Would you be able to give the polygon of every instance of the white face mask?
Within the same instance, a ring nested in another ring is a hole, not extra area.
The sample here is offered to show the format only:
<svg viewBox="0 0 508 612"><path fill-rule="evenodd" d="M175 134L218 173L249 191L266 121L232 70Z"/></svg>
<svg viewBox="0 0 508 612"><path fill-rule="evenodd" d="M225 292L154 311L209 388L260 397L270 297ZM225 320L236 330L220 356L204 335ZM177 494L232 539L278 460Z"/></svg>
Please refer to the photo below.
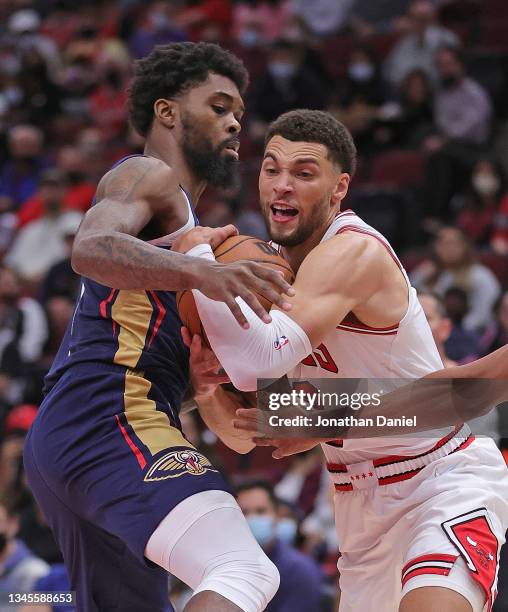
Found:
<svg viewBox="0 0 508 612"><path fill-rule="evenodd" d="M477 192L481 195L486 196L491 196L495 194L498 190L500 186L500 181L498 177L494 175L483 173L478 173L472 176L472 183Z"/></svg>
<svg viewBox="0 0 508 612"><path fill-rule="evenodd" d="M373 65L367 62L360 61L351 64L348 68L348 73L352 79L358 81L363 82L369 80L373 77L375 70Z"/></svg>

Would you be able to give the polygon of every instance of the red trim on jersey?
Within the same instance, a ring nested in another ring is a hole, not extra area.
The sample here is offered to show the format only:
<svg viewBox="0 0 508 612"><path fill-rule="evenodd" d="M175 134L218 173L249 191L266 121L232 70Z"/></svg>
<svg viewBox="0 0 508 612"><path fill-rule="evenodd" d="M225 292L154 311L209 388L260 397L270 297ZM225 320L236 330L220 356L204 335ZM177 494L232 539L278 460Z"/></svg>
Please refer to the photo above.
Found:
<svg viewBox="0 0 508 612"><path fill-rule="evenodd" d="M353 491L353 485L349 483L344 483L346 484L334 484L334 487L336 491Z"/></svg>
<svg viewBox="0 0 508 612"><path fill-rule="evenodd" d="M399 323L386 327L373 327L366 324L359 320L353 312L349 312L344 318L339 325L340 326L344 325L345 326L352 327L356 329L360 329L381 332L393 331L398 329Z"/></svg>
<svg viewBox="0 0 508 612"><path fill-rule="evenodd" d="M447 567L429 565L411 570L405 574L407 566L402 570L402 588L411 579L417 576L430 574L448 576L458 556L448 555L427 555L411 562L407 565L412 565L416 563L426 562L430 563L439 561L444 562L451 563L451 566Z"/></svg>
<svg viewBox="0 0 508 612"><path fill-rule="evenodd" d="M326 442L327 445L338 448L342 448L343 446L343 442L345 442L341 439L337 439L335 440L331 440Z"/></svg>
<svg viewBox="0 0 508 612"><path fill-rule="evenodd" d="M119 416L115 415L118 425L127 443L137 459L141 469L144 469L147 463L140 450L136 446L129 435L127 431L121 422Z"/></svg>
<svg viewBox="0 0 508 612"><path fill-rule="evenodd" d="M384 336L397 335L398 331L397 330L393 331L385 332L376 332L371 330L365 329L360 329L350 328L347 326L340 325L335 329L346 331L353 333L372 335Z"/></svg>
<svg viewBox="0 0 508 612"><path fill-rule="evenodd" d="M391 476L384 477L378 478L379 485L386 485L407 480L410 479L419 473L425 466L411 470Z"/></svg>
<svg viewBox="0 0 508 612"><path fill-rule="evenodd" d="M430 554L422 555L411 560L404 566L401 572L403 576L409 568L413 565L419 563L426 562L430 562L437 561L454 563L458 557L458 555L445 554L441 554Z"/></svg>
<svg viewBox="0 0 508 612"><path fill-rule="evenodd" d="M326 465L328 472L333 473L347 473L347 466L343 464L329 463L326 464Z"/></svg>
<svg viewBox="0 0 508 612"><path fill-rule="evenodd" d="M463 426L463 424L458 424L454 430L442 438L430 449L418 455L398 456L389 456L373 460L374 467L379 467L416 459L425 456L441 447L453 438L460 430ZM456 450L461 449L460 445Z"/></svg>
<svg viewBox="0 0 508 612"><path fill-rule="evenodd" d="M346 231L351 231L364 234L369 235L373 237L379 241L385 248L399 268L402 272L403 268L398 259L387 242L382 239L381 237L370 231L353 225L346 225L339 229L336 233L336 236Z"/></svg>
<svg viewBox="0 0 508 612"><path fill-rule="evenodd" d="M99 305L101 315L103 318L107 318L107 308L108 304L112 301L116 291L118 290L114 289L111 289L111 291L107 298L101 301Z"/></svg>
<svg viewBox="0 0 508 612"><path fill-rule="evenodd" d="M157 296L154 290L149 291L159 310L152 332L150 339L148 343L148 348L151 346L152 342L156 335L159 329L161 323L163 319L166 314L166 309L161 302Z"/></svg>

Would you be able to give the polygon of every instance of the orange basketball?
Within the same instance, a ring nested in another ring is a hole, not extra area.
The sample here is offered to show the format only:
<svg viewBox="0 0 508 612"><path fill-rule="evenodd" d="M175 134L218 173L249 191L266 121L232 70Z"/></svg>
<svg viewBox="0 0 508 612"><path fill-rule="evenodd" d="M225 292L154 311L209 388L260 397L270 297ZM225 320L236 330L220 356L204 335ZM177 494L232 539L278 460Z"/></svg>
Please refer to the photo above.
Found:
<svg viewBox="0 0 508 612"><path fill-rule="evenodd" d="M271 246L266 242L257 238L239 235L227 239L214 250L216 261L223 263L230 263L242 260L248 260L263 264L273 269L282 271L286 280L291 283L294 279L294 275L288 262ZM205 344L209 346L204 329L201 323L191 290L186 290L177 294L177 308L183 325L189 329L191 335L200 334ZM268 311L272 305L263 295L256 294L260 302Z"/></svg>

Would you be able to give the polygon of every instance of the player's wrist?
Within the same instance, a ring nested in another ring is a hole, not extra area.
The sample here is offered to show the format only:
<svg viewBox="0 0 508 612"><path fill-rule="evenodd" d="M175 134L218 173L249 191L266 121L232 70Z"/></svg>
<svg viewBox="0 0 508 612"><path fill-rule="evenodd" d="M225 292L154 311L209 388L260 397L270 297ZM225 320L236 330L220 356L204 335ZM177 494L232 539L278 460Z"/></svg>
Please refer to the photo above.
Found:
<svg viewBox="0 0 508 612"><path fill-rule="evenodd" d="M201 243L194 246L187 251L186 251L185 255L194 257L198 257L212 261L215 261L215 257L212 249L210 244L206 243Z"/></svg>

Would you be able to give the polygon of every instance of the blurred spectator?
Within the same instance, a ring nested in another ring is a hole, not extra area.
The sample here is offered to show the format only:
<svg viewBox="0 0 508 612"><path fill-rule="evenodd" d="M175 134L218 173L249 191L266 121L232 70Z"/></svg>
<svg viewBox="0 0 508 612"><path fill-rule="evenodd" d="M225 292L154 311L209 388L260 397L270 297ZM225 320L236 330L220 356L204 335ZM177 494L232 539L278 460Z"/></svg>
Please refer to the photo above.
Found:
<svg viewBox="0 0 508 612"><path fill-rule="evenodd" d="M450 335L452 327L452 321L447 317L442 299L437 294L422 292L418 292L418 298L430 327L434 340L442 361L445 368L456 365L455 361L447 357L445 349L445 343L448 339Z"/></svg>
<svg viewBox="0 0 508 612"><path fill-rule="evenodd" d="M179 13L177 24L190 34L190 39L194 41L223 42L228 39L232 23L232 9L230 0L199 0L188 3L190 6Z"/></svg>
<svg viewBox="0 0 508 612"><path fill-rule="evenodd" d="M300 18L306 25L312 34L319 37L325 37L336 33L345 28L348 24L354 0L315 0L311 3L306 0L289 0L289 11L294 15Z"/></svg>
<svg viewBox="0 0 508 612"><path fill-rule="evenodd" d="M451 332L445 343L445 351L449 358L455 361L467 363L475 359L478 355L478 335L466 329L463 324L464 319L469 311L469 304L467 292L459 287L451 287L444 293L443 302L447 317L451 320L452 324Z"/></svg>
<svg viewBox="0 0 508 612"><path fill-rule="evenodd" d="M80 278L73 270L71 264L71 257L72 247L77 230L77 225L73 223L63 226L63 237L66 251L65 256L50 268L42 282L40 293L40 301L45 305L54 298L66 298L73 306L78 294Z"/></svg>
<svg viewBox="0 0 508 612"><path fill-rule="evenodd" d="M317 494L312 512L306 516L302 523L300 528L304 539L303 550L314 557L324 555L333 557L333 568L332 573L336 573L336 565L339 548L337 533L335 522L334 493L334 489L331 483L330 476L325 466L323 464L319 480L319 489Z"/></svg>
<svg viewBox="0 0 508 612"><path fill-rule="evenodd" d="M19 527L19 519L8 499L0 497L0 592L28 592L32 591L37 580L49 572L49 566L31 552L21 540L16 539ZM12 605L0 603L0 612L8 612L12 610Z"/></svg>
<svg viewBox="0 0 508 612"><path fill-rule="evenodd" d="M437 53L436 60L440 83L434 99L434 118L438 134L428 137L425 146L430 155L427 171L427 192L426 197L427 217L438 217L449 221L449 205L452 196L464 187L481 147L485 145L490 135L492 107L488 93L479 83L467 76L463 57L457 49L442 47Z"/></svg>
<svg viewBox="0 0 508 612"><path fill-rule="evenodd" d="M29 223L20 230L5 260L9 266L13 267L22 278L34 282L40 281L45 275L53 264L66 257L67 251L64 236L76 230L83 216L76 211L64 211L63 206L67 186L65 175L57 169L44 171L40 181L39 195L44 211L43 216Z"/></svg>
<svg viewBox="0 0 508 612"><path fill-rule="evenodd" d="M64 146L58 151L57 162L57 167L64 172L67 186L63 202L63 210L77 210L84 213L91 205L95 192L95 184L88 180L86 159L82 151L78 148L74 146ZM39 192L22 204L17 213L18 227L22 227L29 222L39 218L44 215L44 207Z"/></svg>
<svg viewBox="0 0 508 612"><path fill-rule="evenodd" d="M370 36L376 33L383 33L395 31L401 29L399 25L401 18L407 11L411 0L377 0L374 2L371 0L354 0L354 4L352 10L352 25L354 32L362 38Z"/></svg>
<svg viewBox="0 0 508 612"><path fill-rule="evenodd" d="M446 343L450 336L452 329L452 324L450 319L446 315L443 301L438 295L427 293L420 293L418 297L430 327L437 348L443 363L444 369L458 364L448 357L446 351ZM489 413L478 418L472 419L468 423L473 432L491 437L497 444L500 438L498 413L494 410Z"/></svg>
<svg viewBox="0 0 508 612"><path fill-rule="evenodd" d="M436 10L431 0L415 0L410 7L408 17L409 31L394 47L386 60L385 67L385 74L387 79L393 86L397 86L411 71L418 69L424 72L434 81L438 78L435 63L435 53L441 46L459 45L459 40L454 33L436 23Z"/></svg>
<svg viewBox="0 0 508 612"><path fill-rule="evenodd" d="M277 484L274 490L277 497L284 502L297 505L307 514L312 510L319 487L319 478L322 468L322 454L320 448L316 447L310 451L292 456L290 465L283 477Z"/></svg>
<svg viewBox="0 0 508 612"><path fill-rule="evenodd" d="M36 48L26 50L22 56L22 65L19 83L24 94L21 104L23 108L22 120L31 123L35 124L44 129L60 111L61 90L57 83L50 74L49 70L40 52Z"/></svg>
<svg viewBox="0 0 508 612"><path fill-rule="evenodd" d="M126 75L124 69L119 65L114 62L106 61L101 64L98 68L99 77L97 87L89 97L89 108L91 119L101 132L103 137L107 141L113 139L121 134L127 121L127 93L125 85L126 81Z"/></svg>
<svg viewBox="0 0 508 612"><path fill-rule="evenodd" d="M500 166L489 159L480 159L473 168L469 185L463 199L462 207L456 219L457 224L472 240L477 246L486 247L490 245L495 220L501 199L506 187Z"/></svg>
<svg viewBox="0 0 508 612"><path fill-rule="evenodd" d="M464 318L464 327L468 330L479 332L489 324L492 307L500 292L499 282L491 271L481 264L475 261L474 249L469 239L461 230L451 227L445 227L439 231L433 245L433 256L418 266L411 275L413 285L418 289L433 291L442 297L450 287L459 287L465 291L470 305L469 311Z"/></svg>
<svg viewBox="0 0 508 612"><path fill-rule="evenodd" d="M47 338L48 330L45 315L39 303L31 297L22 297L19 279L14 271L5 267L0 267L0 370L14 378L22 375L27 365L35 362L41 357L44 344Z"/></svg>
<svg viewBox="0 0 508 612"><path fill-rule="evenodd" d="M41 130L32 125L18 125L10 129L8 136L8 160L0 170L0 200L4 199L4 205L0 205L0 210L10 208L14 211L37 190L40 173L50 165L48 161L43 154L44 139Z"/></svg>
<svg viewBox="0 0 508 612"><path fill-rule="evenodd" d="M494 314L494 319L488 327L480 340L480 350L482 355L486 355L494 351L508 343L508 290L504 292L496 303L493 310Z"/></svg>
<svg viewBox="0 0 508 612"><path fill-rule="evenodd" d="M265 43L273 41L281 36L288 17L288 12L287 2L276 0L241 0L235 4L233 10L233 36L241 45L248 48L260 46Z"/></svg>
<svg viewBox="0 0 508 612"><path fill-rule="evenodd" d="M173 42L181 42L186 40L186 34L178 26L175 21L178 8L175 3L169 3L162 1L156 1L148 9L140 25L136 27L129 39L128 44L132 57L136 59L144 57L149 54L156 45L167 44Z"/></svg>
<svg viewBox="0 0 508 612"><path fill-rule="evenodd" d="M322 594L323 577L321 571L315 562L309 557L298 551L289 544L281 541L276 534L277 517L276 512L276 501L272 488L268 483L261 481L245 483L237 488L237 500L256 539L268 556L276 566L280 574L280 585L276 594L266 608L266 612L306 612L318 610Z"/></svg>
<svg viewBox="0 0 508 612"><path fill-rule="evenodd" d="M12 36L19 51L21 52L34 49L44 59L49 73L52 79L57 79L61 63L58 49L53 40L40 32L41 19L38 13L31 8L26 8L15 12L9 17L8 24L9 32Z"/></svg>
<svg viewBox="0 0 508 612"><path fill-rule="evenodd" d="M400 84L396 101L387 102L380 108L377 114L378 126L376 130L376 140L381 144L402 148L419 149L427 137L434 132L432 99L433 95L432 83L426 73L420 70L415 70L408 73Z"/></svg>
<svg viewBox="0 0 508 612"><path fill-rule="evenodd" d="M55 564L51 566L48 574L37 580L33 588L34 592L53 593L67 593L71 590L70 583L64 564ZM49 605L33 605L20 608L19 612L74 612L75 608L73 605L60 604L53 606Z"/></svg>
<svg viewBox="0 0 508 612"><path fill-rule="evenodd" d="M453 48L441 47L436 54L436 62L440 84L435 97L435 117L436 125L443 137L449 139L456 139L479 145L483 144L489 139L491 122L492 107L489 95L483 87L475 80L467 76L465 63L460 51Z"/></svg>
<svg viewBox="0 0 508 612"><path fill-rule="evenodd" d="M267 74L263 77L254 89L252 100L252 112L256 117L264 122L270 122L282 113L295 108L309 108L322 109L326 105L328 90L328 84L324 82L303 64L304 52L300 46L286 40L278 40L273 45L268 56Z"/></svg>
<svg viewBox="0 0 508 612"><path fill-rule="evenodd" d="M508 255L508 194L506 194L502 200L494 220L494 225L491 245L495 252L501 255Z"/></svg>
<svg viewBox="0 0 508 612"><path fill-rule="evenodd" d="M335 113L338 117L348 128L353 134L357 148L362 154L372 151L375 122L379 108L385 100L385 92L378 65L373 51L364 46L353 49L349 58L346 77L344 81L339 103L339 110Z"/></svg>

